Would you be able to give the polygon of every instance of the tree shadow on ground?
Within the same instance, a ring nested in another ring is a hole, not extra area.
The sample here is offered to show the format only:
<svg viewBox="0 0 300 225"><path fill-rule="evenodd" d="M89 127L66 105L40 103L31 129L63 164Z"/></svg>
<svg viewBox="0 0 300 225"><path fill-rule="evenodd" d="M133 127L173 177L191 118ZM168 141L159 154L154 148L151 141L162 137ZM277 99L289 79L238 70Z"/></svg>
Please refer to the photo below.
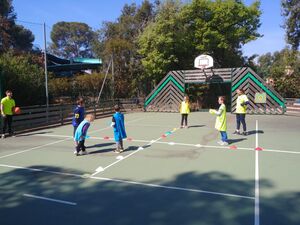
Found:
<svg viewBox="0 0 300 225"><path fill-rule="evenodd" d="M213 172L200 174L191 172L183 173L168 180L150 180L146 183L164 185L159 187L120 182L120 180L95 180L78 176L67 176L38 171L43 170L59 172L69 172L57 167L34 166L29 168L37 171L30 171L22 169L14 169L1 173L0 186L0 203L1 224L10 225L14 224L23 225L32 225L36 224L51 225L63 224L68 225L97 225L101 224L118 225L236 225L254 225L254 199L249 199L189 191L181 189L167 189L172 186L234 194L242 194L250 197L254 195L254 180L240 180L225 173ZM300 192L284 192L274 196L260 198L261 218L261 224L268 225L281 224L298 225L300 220ZM76 206L61 204L44 200L25 197L24 193L78 203ZM259 186L263 189L271 188L273 184L267 180L262 179ZM72 171L72 173L83 174L79 171Z"/></svg>

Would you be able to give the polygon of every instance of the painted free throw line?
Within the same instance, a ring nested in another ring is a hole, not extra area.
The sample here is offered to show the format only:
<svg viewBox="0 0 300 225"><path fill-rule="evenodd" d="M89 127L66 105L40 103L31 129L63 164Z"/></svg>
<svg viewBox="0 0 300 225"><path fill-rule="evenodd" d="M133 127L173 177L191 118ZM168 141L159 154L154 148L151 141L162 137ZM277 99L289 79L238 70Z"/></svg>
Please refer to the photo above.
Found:
<svg viewBox="0 0 300 225"><path fill-rule="evenodd" d="M71 205L74 206L78 204L74 202L72 202L66 201L57 199L49 198L35 195L27 194L23 194L23 196L32 198L44 200L49 201L55 202L63 204Z"/></svg>

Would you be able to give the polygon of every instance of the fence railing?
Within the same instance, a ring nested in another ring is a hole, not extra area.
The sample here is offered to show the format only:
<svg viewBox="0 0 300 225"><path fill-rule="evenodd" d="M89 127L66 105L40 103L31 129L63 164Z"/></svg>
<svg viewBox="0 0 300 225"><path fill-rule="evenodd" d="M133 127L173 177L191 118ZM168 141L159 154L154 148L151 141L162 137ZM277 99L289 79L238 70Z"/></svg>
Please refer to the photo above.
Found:
<svg viewBox="0 0 300 225"><path fill-rule="evenodd" d="M45 105L37 106L21 107L21 114L13 116L13 126L15 131L21 131L28 130L50 126L57 126L71 123L74 109L75 105L69 104L54 104L56 105L51 105L47 108ZM111 116L114 112L114 105L118 104L123 112L127 113L139 111L143 111L143 99L117 99L111 100L102 101L98 104L91 104L85 106L85 112L94 114L96 119Z"/></svg>
<svg viewBox="0 0 300 225"><path fill-rule="evenodd" d="M287 108L286 114L291 115L295 115L300 116L300 98L286 98L286 102Z"/></svg>

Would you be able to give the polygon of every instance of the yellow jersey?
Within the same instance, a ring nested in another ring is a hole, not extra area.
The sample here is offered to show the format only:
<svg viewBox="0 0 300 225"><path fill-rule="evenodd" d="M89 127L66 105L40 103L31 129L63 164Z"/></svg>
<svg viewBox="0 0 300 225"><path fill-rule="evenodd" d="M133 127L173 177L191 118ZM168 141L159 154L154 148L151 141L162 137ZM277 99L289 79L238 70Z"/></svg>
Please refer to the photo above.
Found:
<svg viewBox="0 0 300 225"><path fill-rule="evenodd" d="M190 107L189 102L182 101L180 108L180 113L183 114L189 114L190 112Z"/></svg>
<svg viewBox="0 0 300 225"><path fill-rule="evenodd" d="M215 126L216 129L220 131L226 131L227 129L227 123L226 112L226 108L225 104L221 104L221 106L219 108L218 112L222 112L218 115L217 116ZM214 115L216 113L215 111Z"/></svg>
<svg viewBox="0 0 300 225"><path fill-rule="evenodd" d="M246 95L244 94L239 96L238 97L236 101L236 113L241 114L246 114L247 106L248 105L241 105L244 103L248 101L249 101Z"/></svg>
<svg viewBox="0 0 300 225"><path fill-rule="evenodd" d="M3 110L2 114L3 113L6 115L13 115L13 107L15 107L15 103L14 99L6 97L5 97L1 100L1 104L3 105Z"/></svg>

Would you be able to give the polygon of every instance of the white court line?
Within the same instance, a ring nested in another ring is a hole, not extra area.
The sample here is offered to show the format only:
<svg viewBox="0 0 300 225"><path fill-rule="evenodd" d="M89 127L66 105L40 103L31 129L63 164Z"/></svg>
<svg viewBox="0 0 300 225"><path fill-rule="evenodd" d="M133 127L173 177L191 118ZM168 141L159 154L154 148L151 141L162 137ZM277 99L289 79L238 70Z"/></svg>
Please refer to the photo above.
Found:
<svg viewBox="0 0 300 225"><path fill-rule="evenodd" d="M99 173L104 171L110 167L129 157L133 155L142 150L144 149L142 148L138 148L138 149L134 151L128 155L126 156L122 159L120 159L112 163L105 167L101 170L99 170L92 174L91 177L92 177L98 174ZM152 142L153 144L152 140L150 143L149 141L149 145L151 145ZM161 137L159 139L155 140L154 141L154 142L160 139Z"/></svg>
<svg viewBox="0 0 300 225"><path fill-rule="evenodd" d="M172 142L172 145L197 147L198 148L211 148L220 150L221 149L229 149L230 146L216 146L210 145L192 144L184 143ZM300 152L284 150L269 149L265 149L264 147L263 152L288 153L286 154L300 154ZM47 134L36 134L36 136L53 137L58 137L65 138L69 137L71 138L72 136L61 135ZM253 151L254 150L253 148L241 147L237 147L237 150ZM130 141L132 142L136 142L147 143L151 141L147 140L144 140L134 139ZM155 144L163 144L170 145L170 142L157 141ZM92 136L91 135L90 139L106 140L104 138ZM127 141L126 139L123 141ZM112 139L114 138L109 138Z"/></svg>
<svg viewBox="0 0 300 225"><path fill-rule="evenodd" d="M49 201L60 203L69 205L73 205L73 206L77 205L77 203L66 201L56 199L43 197L41 196L34 195L28 194L23 194L23 196L33 198L44 200Z"/></svg>
<svg viewBox="0 0 300 225"><path fill-rule="evenodd" d="M23 153L28 152L33 150L42 148L48 146L63 142L70 139L71 138L67 138L62 140L57 141L42 145L31 148L24 150L16 152L11 154L5 155L0 157L0 159L12 156Z"/></svg>
<svg viewBox="0 0 300 225"><path fill-rule="evenodd" d="M23 153L28 152L33 150L42 148L48 146L63 142L69 140L73 138L73 136L65 136L61 135L61 137L69 137L67 138L66 139L57 141L42 145L31 148L24 150L16 152L11 154L5 155L0 157L0 159L12 156ZM88 133L94 133L99 131L104 130L111 128L110 126L108 127L97 130L95 130ZM140 120L143 118L139 118L141 119L137 119L130 121L128 121L128 123ZM36 136L40 136L42 135L38 135Z"/></svg>
<svg viewBox="0 0 300 225"><path fill-rule="evenodd" d="M11 168L27 170L33 172L41 172L59 175L66 176L70 176L83 179L91 179L98 180L107 181L137 185L151 187L166 189L190 192L194 192L198 193L209 194L227 197L233 197L254 200L254 197L248 196L239 195L226 193L218 192L207 191L198 189L192 189L179 187L162 185L147 183L131 181L115 179L106 178L102 177L96 177L86 176L78 174L67 173L51 171L39 169L25 167L17 166L10 165L0 164L0 167Z"/></svg>
<svg viewBox="0 0 300 225"><path fill-rule="evenodd" d="M57 175L70 176L81 178L82 178L82 175L70 173L60 172L46 170L34 168L23 167L19 166L8 165L4 164L0 164L0 167L11 168L17 169L28 170L34 172L43 172Z"/></svg>
<svg viewBox="0 0 300 225"><path fill-rule="evenodd" d="M100 173L113 166L123 160L124 160L129 157L144 149L145 146L150 146L161 139L162 139L162 136L156 139L157 140L152 140L147 143L147 144L143 146L139 146L139 148L128 155L127 155L123 158L116 161L112 163L100 170L96 170L96 172L95 172L90 176L92 177L98 174L99 173ZM172 134L178 130L180 129L176 129L170 132L172 133Z"/></svg>
<svg viewBox="0 0 300 225"><path fill-rule="evenodd" d="M101 177L96 177L92 176L89 178L93 179L100 180L117 182L144 186L160 188L167 189L183 191L192 192L202 193L216 195L222 196L233 197L249 199L254 200L254 197L241 195L232 194L219 192L205 191L206 190L195 189L185 188L173 186L160 185L156 184L147 183L132 181L116 179L107 178Z"/></svg>
<svg viewBox="0 0 300 225"><path fill-rule="evenodd" d="M254 213L254 225L259 225L260 223L260 216L259 199L259 152L257 149L255 152L255 201L254 208L255 206ZM255 147L256 149L259 145L258 144L258 120L256 120L256 142Z"/></svg>
<svg viewBox="0 0 300 225"><path fill-rule="evenodd" d="M95 130L91 130L93 131L87 132L90 134L95 133L99 131L108 130L106 129L111 129L111 126L106 127L101 129ZM130 125L130 123L138 121L144 119L142 118L138 118L140 119L136 119L128 121L125 123L128 124L129 123Z"/></svg>

